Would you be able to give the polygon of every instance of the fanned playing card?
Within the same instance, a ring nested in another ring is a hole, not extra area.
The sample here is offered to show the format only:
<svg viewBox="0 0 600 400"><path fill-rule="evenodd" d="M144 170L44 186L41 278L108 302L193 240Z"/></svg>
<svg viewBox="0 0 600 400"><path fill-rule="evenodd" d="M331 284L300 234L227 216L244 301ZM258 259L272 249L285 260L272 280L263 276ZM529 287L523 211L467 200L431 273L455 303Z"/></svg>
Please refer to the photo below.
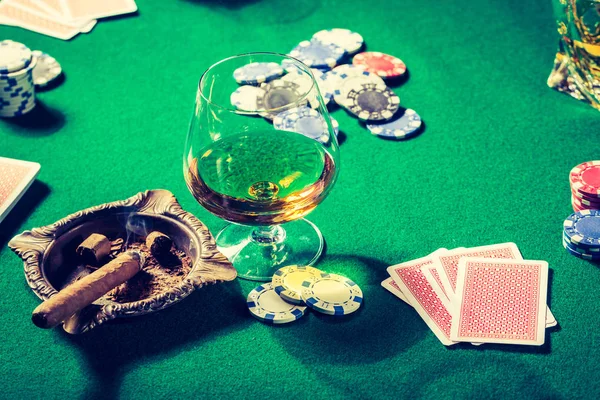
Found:
<svg viewBox="0 0 600 400"><path fill-rule="evenodd" d="M532 345L542 345L544 340L546 313L546 302L548 279L548 264L544 261L533 261L483 258L462 258L457 269L457 281L456 292L458 300L458 307L452 318L450 339L456 341L475 341L487 343L498 343Z"/></svg>
<svg viewBox="0 0 600 400"><path fill-rule="evenodd" d="M456 308L457 299L454 292L455 290L458 265L459 260L463 257L476 257L491 258L514 259L524 259L515 243L510 242L499 244L475 247L473 248L459 248L442 252L436 252L434 259L434 265L426 268L429 271L423 272L435 291L443 300L442 293L448 297L452 308ZM557 325L557 321L548 306L547 308L546 327L552 327ZM452 314L453 310L449 308Z"/></svg>
<svg viewBox="0 0 600 400"><path fill-rule="evenodd" d="M32 162L11 159L0 157L0 222L2 221L26 191L34 180L38 173L40 168L40 164Z"/></svg>
<svg viewBox="0 0 600 400"><path fill-rule="evenodd" d="M440 341L447 346L455 344L450 338L450 332L452 317L448 310L433 290L431 286L421 271L421 268L433 264L433 256L437 253L432 253L432 255L389 267L387 271L411 304Z"/></svg>
<svg viewBox="0 0 600 400"><path fill-rule="evenodd" d="M390 277L381 282L382 287L383 287L400 299L409 305L412 306L409 302L405 295L402 292L395 281Z"/></svg>
<svg viewBox="0 0 600 400"><path fill-rule="evenodd" d="M441 282L445 292L449 297L451 302L455 303L455 294L458 266L459 260L463 257L478 257L491 258L514 259L522 259L521 253L515 243L510 242L506 243L470 248L465 248L450 250L443 253L436 254L434 261L438 270Z"/></svg>

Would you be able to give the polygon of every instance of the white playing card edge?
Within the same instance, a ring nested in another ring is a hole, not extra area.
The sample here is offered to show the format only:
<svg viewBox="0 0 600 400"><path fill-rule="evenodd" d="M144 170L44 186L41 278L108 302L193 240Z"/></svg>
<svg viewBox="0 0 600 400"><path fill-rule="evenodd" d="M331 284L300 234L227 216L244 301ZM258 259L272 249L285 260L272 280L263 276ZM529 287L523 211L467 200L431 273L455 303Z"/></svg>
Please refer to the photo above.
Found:
<svg viewBox="0 0 600 400"><path fill-rule="evenodd" d="M41 167L39 163L12 159L0 157L0 162L5 162L9 164L27 165L30 169L27 175L22 180L20 184L14 188L10 195L8 196L3 205L0 205L0 223L6 217L31 185L38 174Z"/></svg>
<svg viewBox="0 0 600 400"><path fill-rule="evenodd" d="M539 282L540 286L539 289L540 295L538 301L538 321L543 321L538 323L536 334L537 340L523 340L503 339L462 336L458 336L458 328L460 324L460 320L463 297L462 293L464 292L466 264L468 258L468 261L482 262L497 261L502 259L480 258L482 257L464 257L459 260L457 280L457 294L461 294L458 301L456 311L452 316L452 324L450 334L450 339L457 342L470 342L503 344L530 345L540 346L544 344L545 338L545 331L547 327L546 320L546 316L549 309L547 305L548 267L548 263L541 260L503 259L506 261L517 261L521 263L541 264L541 277Z"/></svg>
<svg viewBox="0 0 600 400"><path fill-rule="evenodd" d="M410 306L412 307L412 306L408 301L408 300L401 291L398 291L395 287L390 284L394 280L390 277L381 282L381 286Z"/></svg>

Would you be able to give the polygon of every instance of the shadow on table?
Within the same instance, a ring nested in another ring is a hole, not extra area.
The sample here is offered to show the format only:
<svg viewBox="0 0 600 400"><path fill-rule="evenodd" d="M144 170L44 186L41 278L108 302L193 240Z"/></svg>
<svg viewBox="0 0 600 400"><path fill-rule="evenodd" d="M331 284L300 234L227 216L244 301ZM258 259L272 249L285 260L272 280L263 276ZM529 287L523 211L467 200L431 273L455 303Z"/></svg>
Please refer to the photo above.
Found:
<svg viewBox="0 0 600 400"><path fill-rule="evenodd" d="M34 109L30 112L22 116L13 118L7 118L3 121L14 128L11 133L21 136L28 136L33 137L50 135L61 129L65 123L65 117L63 113L58 110L48 106L38 100Z"/></svg>
<svg viewBox="0 0 600 400"><path fill-rule="evenodd" d="M426 335L427 327L410 307L380 286L380 282L388 276L386 270L389 265L373 258L344 255L329 255L316 266L326 272L336 273L349 277L362 287L364 302L359 310L346 316L330 316L310 311L308 315L293 324L274 327L272 335L290 354L306 365L363 364L371 364L393 357L411 347Z"/></svg>
<svg viewBox="0 0 600 400"><path fill-rule="evenodd" d="M4 248L13 236L17 235L17 229L22 226L25 221L39 204L47 197L50 192L49 187L41 181L35 180L19 201L0 224L0 248Z"/></svg>
<svg viewBox="0 0 600 400"><path fill-rule="evenodd" d="M73 336L61 330L57 338L80 349L87 359L86 369L91 370L92 374L84 398L89 399L105 399L118 397L123 375L127 371L127 366L147 359L167 357L186 350L190 350L217 335L223 334L242 328L252 322L248 317L245 300L238 281L229 282L210 286L197 290L186 299L170 308L153 314L137 317L114 320L87 333Z"/></svg>
<svg viewBox="0 0 600 400"><path fill-rule="evenodd" d="M541 374L538 368L531 363L501 356L489 355L484 358L475 357L470 359L445 357L441 355L430 352L415 360L415 364L401 381L402 388L398 388L404 393L410 393L411 398L436 398L441 393L445 394L444 398L467 399L511 398L528 399L559 399L563 397L554 391L553 385L544 380L545 374ZM456 381L464 383L457 385Z"/></svg>
<svg viewBox="0 0 600 400"><path fill-rule="evenodd" d="M259 0L181 0L190 3L204 5L216 9L224 9L229 12L234 11L239 21L246 24L261 25L285 24L305 19L321 8L322 2L318 0L307 0L303 1L301 6L296 5L286 0L269 0L267 1ZM244 8L250 8L252 11L245 12ZM280 49L282 53L289 49Z"/></svg>

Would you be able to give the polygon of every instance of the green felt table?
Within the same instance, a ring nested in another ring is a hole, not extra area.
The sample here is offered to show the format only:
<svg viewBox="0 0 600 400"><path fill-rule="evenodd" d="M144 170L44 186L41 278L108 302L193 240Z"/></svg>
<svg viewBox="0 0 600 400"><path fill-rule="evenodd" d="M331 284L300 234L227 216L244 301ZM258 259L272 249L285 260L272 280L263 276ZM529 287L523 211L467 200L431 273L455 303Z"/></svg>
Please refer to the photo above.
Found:
<svg viewBox="0 0 600 400"><path fill-rule="evenodd" d="M42 165L37 182L0 227L0 398L257 398L595 398L600 392L600 315L598 311L599 267L566 254L561 244L562 221L571 211L568 172L577 163L598 158L598 111L546 87L557 43L550 0L472 2L406 1L330 1L141 0L139 15L99 22L93 31L65 42L12 27L0 27L0 35L50 53L61 62L67 78L57 89L38 94L40 105L34 120L0 120L0 156L37 161ZM146 189L169 188L185 207L216 232L224 223L200 207L188 192L182 176L182 151L200 74L213 63L230 55L250 51L286 52L321 28L346 27L362 33L370 49L397 55L405 61L411 73L407 82L395 89L405 106L418 110L427 125L424 133L406 142L385 141L373 136L342 110L332 112L344 133L339 180L327 200L309 216L326 236L327 250L318 267L352 277L364 290L365 303L353 317L337 319L312 313L296 323L280 327L265 326L251 317L245 305L246 294L257 284L241 280L200 290L176 306L156 314L102 326L86 335L71 336L58 329L41 331L30 322L30 313L40 302L25 283L20 259L5 246L9 238L23 230L48 224L82 208L124 198ZM440 248L468 247L515 241L526 259L548 260L551 270L549 303L559 323L541 347L442 345L413 310L379 286L389 265L420 257Z"/></svg>

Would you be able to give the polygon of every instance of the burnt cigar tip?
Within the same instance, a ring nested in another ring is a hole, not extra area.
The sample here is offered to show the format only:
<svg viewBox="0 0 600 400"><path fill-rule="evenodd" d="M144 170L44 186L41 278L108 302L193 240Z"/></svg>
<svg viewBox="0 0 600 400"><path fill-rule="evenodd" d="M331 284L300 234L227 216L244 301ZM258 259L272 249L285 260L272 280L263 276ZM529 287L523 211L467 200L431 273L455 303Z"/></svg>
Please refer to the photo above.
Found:
<svg viewBox="0 0 600 400"><path fill-rule="evenodd" d="M140 251L136 250L130 250L125 253L140 263L140 268L144 265L145 261L145 257Z"/></svg>
<svg viewBox="0 0 600 400"><path fill-rule="evenodd" d="M34 312L32 315L32 320L33 324L40 328L44 328L45 329L49 328L48 323L48 322L44 313L40 312Z"/></svg>

